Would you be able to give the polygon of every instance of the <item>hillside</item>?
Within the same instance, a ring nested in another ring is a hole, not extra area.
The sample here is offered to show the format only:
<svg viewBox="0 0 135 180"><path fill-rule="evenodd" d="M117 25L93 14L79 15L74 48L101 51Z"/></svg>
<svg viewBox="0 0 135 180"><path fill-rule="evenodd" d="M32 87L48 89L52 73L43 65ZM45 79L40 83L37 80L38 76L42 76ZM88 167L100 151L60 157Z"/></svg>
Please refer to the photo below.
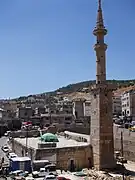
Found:
<svg viewBox="0 0 135 180"><path fill-rule="evenodd" d="M74 84L70 84L67 86L60 88L54 92L60 92L64 94L67 93L79 92L82 91L83 88L87 88L89 89L91 85L95 83L95 80L92 80L88 81L81 82ZM118 89L122 89L125 88L127 90L134 86L135 84L135 79L133 80L108 80L109 83L116 84L118 88Z"/></svg>
<svg viewBox="0 0 135 180"><path fill-rule="evenodd" d="M47 98L47 100L50 96L54 96L58 94L68 94L78 92L83 92L81 91L85 88L89 89L93 83L94 84L95 84L95 80L91 80L89 81L85 81L73 84L70 84L64 87L62 87L56 90L51 92L47 92L34 95L24 96L22 96L18 98L15 99L13 99L18 101L25 100L30 97L45 99ZM118 92L119 94L122 90L122 92L126 90L126 91L131 89L134 88L135 90L135 79L132 80L108 80L109 83L116 84L118 88Z"/></svg>

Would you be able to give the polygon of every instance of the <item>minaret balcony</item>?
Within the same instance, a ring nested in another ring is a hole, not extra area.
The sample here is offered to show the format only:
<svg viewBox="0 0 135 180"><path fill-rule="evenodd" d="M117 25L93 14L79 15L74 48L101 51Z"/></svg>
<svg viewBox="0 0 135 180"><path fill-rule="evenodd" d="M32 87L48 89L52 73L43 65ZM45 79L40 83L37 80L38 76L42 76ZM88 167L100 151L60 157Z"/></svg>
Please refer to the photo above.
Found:
<svg viewBox="0 0 135 180"><path fill-rule="evenodd" d="M103 28L99 28L95 27L94 31L93 29L93 34L96 36L100 34L106 35L107 33L107 29Z"/></svg>
<svg viewBox="0 0 135 180"><path fill-rule="evenodd" d="M94 45L94 49L95 51L99 49L102 49L106 51L107 47L107 44L103 43L103 44L98 43Z"/></svg>

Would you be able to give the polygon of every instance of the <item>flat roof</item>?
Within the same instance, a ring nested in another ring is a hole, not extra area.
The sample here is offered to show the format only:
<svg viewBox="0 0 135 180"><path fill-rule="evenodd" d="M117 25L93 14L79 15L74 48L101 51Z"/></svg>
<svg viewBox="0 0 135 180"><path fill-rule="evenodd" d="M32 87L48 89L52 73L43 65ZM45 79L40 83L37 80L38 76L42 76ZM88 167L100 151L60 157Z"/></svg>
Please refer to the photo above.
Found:
<svg viewBox="0 0 135 180"><path fill-rule="evenodd" d="M28 157L15 157L10 159L13 161L27 161L32 160Z"/></svg>
<svg viewBox="0 0 135 180"><path fill-rule="evenodd" d="M86 146L90 144L86 142L79 142L75 140L71 139L68 139L63 136L58 136L58 138L59 142L55 143L57 144L56 148L72 147L79 146ZM38 143L41 143L40 139L38 138L40 137L36 138L32 137L34 138L28 138L28 147L30 147L34 149L38 149ZM15 142L16 140L19 144L20 143L25 146L26 144L26 138L15 138ZM49 146L48 148L50 148Z"/></svg>

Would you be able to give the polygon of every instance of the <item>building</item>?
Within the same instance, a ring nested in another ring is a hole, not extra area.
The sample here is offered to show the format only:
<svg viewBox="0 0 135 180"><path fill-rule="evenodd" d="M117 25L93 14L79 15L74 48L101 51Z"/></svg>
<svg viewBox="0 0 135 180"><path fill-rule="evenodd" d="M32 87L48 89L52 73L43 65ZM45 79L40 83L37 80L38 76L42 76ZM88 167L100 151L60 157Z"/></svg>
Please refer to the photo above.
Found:
<svg viewBox="0 0 135 180"><path fill-rule="evenodd" d="M108 84L106 80L106 54L107 46L104 42L104 37L107 33L107 30L104 25L101 4L101 0L98 0L98 9L96 26L93 32L93 33L96 37L96 44L94 45L94 49L96 53L96 83L91 89L92 107L91 105L92 110L91 119L91 136L90 134L91 143L93 150L93 159L94 167L98 169L98 170L115 168L116 164L114 157L114 146L113 131L112 110L112 92L114 88L112 84Z"/></svg>
<svg viewBox="0 0 135 180"><path fill-rule="evenodd" d="M65 101L59 105L58 103L58 107L60 113L61 112L67 114L73 114L73 105L72 101Z"/></svg>
<svg viewBox="0 0 135 180"><path fill-rule="evenodd" d="M121 97L122 105L122 115L125 117L133 117L131 118L135 119L135 90L129 90L131 91L127 91L123 93Z"/></svg>
<svg viewBox="0 0 135 180"><path fill-rule="evenodd" d="M59 124L64 126L62 127L69 127L74 121L74 116L71 114L64 114L62 113L58 114L53 113L49 114L43 114L41 115L43 122L44 126L46 126L48 124L58 123Z"/></svg>
<svg viewBox="0 0 135 180"><path fill-rule="evenodd" d="M3 119L7 114L5 110L1 108L0 109L0 119Z"/></svg>
<svg viewBox="0 0 135 180"><path fill-rule="evenodd" d="M73 100L73 114L75 117L77 119L81 117L84 117L84 112L85 100L87 99L81 98L76 98L74 99Z"/></svg>
<svg viewBox="0 0 135 180"><path fill-rule="evenodd" d="M75 133L65 132L64 135L58 135L60 134L55 135L50 133L47 133L41 136L41 138L28 138L27 141L27 148L26 145L26 138L15 138L11 140L12 148L15 153L19 156L24 156L27 152L27 154L32 160L48 160L53 163L56 163L56 165L58 169L69 170L71 171L72 165L74 165L75 170L85 168L90 168L92 164L90 164L90 162L92 158L92 151L91 147L89 143L85 137L78 137Z"/></svg>
<svg viewBox="0 0 135 180"><path fill-rule="evenodd" d="M122 106L121 99L121 95L118 95L114 94L112 98L112 106L113 104L112 111L113 115L121 115L122 113Z"/></svg>
<svg viewBox="0 0 135 180"><path fill-rule="evenodd" d="M17 118L28 120L30 117L34 115L33 109L30 107L20 107L18 108L17 109L16 114Z"/></svg>
<svg viewBox="0 0 135 180"><path fill-rule="evenodd" d="M35 115L38 115L45 114L46 110L47 109L43 106L44 107L36 107L35 110Z"/></svg>

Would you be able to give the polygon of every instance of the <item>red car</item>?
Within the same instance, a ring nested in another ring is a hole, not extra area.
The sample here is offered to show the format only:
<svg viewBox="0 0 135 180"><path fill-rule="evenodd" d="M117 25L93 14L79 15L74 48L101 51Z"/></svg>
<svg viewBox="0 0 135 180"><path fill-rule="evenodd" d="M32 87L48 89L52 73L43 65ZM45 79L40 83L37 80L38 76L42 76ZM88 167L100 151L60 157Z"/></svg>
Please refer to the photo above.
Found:
<svg viewBox="0 0 135 180"><path fill-rule="evenodd" d="M71 180L71 179L63 177L57 177L57 180Z"/></svg>

